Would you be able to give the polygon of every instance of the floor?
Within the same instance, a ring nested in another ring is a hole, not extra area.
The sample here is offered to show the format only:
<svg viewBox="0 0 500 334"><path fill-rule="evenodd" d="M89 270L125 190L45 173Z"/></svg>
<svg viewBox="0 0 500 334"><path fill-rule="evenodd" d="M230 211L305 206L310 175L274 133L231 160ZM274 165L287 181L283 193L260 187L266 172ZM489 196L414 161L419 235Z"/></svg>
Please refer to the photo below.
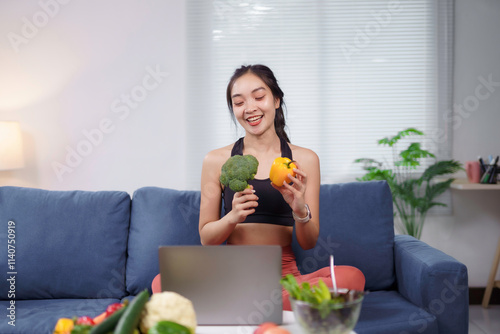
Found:
<svg viewBox="0 0 500 334"><path fill-rule="evenodd" d="M500 333L500 305L490 305L487 309L483 309L481 305L471 305L469 308L469 334L496 334Z"/></svg>

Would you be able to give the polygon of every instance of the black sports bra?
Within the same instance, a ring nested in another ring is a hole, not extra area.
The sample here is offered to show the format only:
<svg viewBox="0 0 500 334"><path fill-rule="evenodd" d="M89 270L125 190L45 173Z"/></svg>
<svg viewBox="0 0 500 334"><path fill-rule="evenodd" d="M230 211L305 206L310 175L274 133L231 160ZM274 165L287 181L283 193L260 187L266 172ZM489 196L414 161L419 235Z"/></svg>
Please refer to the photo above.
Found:
<svg viewBox="0 0 500 334"><path fill-rule="evenodd" d="M264 223L277 225L290 226L294 226L294 220L292 216L292 210L282 197L281 193L272 187L270 179L255 179L248 182L253 186L256 195L259 197L258 204L253 214L249 215L243 223ZM232 200L235 193L228 187L224 187L222 195L224 203L224 215L232 210ZM292 152L286 140L280 138L281 146L281 155L292 160ZM243 136L234 145L230 156L243 154Z"/></svg>

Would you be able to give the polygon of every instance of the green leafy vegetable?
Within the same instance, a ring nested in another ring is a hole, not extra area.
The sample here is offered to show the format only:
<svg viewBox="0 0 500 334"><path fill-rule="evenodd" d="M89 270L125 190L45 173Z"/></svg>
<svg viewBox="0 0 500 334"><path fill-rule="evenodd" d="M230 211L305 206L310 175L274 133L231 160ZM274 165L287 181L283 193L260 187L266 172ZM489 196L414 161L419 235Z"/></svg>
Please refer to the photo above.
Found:
<svg viewBox="0 0 500 334"><path fill-rule="evenodd" d="M346 312L349 313L351 308L345 305L353 304L363 299L364 291L347 290L347 292L334 294L324 282L321 278L316 285L312 285L308 282L303 282L300 286L294 276L289 274L280 280L281 285L289 292L291 298L311 304L311 307L318 311L321 319L325 319L331 312L335 312L339 313L339 317Z"/></svg>
<svg viewBox="0 0 500 334"><path fill-rule="evenodd" d="M191 332L188 328L175 322L169 321L160 321L153 327L149 329L148 334L190 334Z"/></svg>
<svg viewBox="0 0 500 334"><path fill-rule="evenodd" d="M332 301L332 295L330 291L328 286L320 279L317 285L313 285L311 286L309 282L303 282L300 286L294 276L289 274L280 280L281 285L287 290L292 298L303 301L318 305L326 301Z"/></svg>
<svg viewBox="0 0 500 334"><path fill-rule="evenodd" d="M71 334L89 334L92 329L92 326L90 325L86 325L76 324L71 331Z"/></svg>

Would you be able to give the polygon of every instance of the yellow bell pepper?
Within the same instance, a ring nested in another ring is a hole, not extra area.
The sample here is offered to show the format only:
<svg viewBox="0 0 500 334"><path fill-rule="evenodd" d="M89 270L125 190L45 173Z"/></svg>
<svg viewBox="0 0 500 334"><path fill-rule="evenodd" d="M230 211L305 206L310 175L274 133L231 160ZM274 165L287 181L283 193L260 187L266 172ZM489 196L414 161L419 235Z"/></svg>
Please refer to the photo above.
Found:
<svg viewBox="0 0 500 334"><path fill-rule="evenodd" d="M74 321L73 319L65 318L60 318L56 324L54 331L54 334L70 334L72 329L74 328Z"/></svg>
<svg viewBox="0 0 500 334"><path fill-rule="evenodd" d="M295 162L285 157L277 157L274 161L271 167L270 172L270 179L274 185L278 186L283 186L283 182L292 183L288 176L289 174L295 177L296 173L292 170L298 167L292 162Z"/></svg>

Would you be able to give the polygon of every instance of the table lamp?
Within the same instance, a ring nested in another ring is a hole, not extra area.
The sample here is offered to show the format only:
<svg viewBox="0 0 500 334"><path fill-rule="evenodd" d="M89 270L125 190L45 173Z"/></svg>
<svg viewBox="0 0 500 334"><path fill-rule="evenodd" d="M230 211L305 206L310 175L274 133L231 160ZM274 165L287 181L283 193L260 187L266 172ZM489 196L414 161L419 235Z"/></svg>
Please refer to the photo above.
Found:
<svg viewBox="0 0 500 334"><path fill-rule="evenodd" d="M6 170L19 169L24 167L24 162L22 142L22 136L20 126L18 122L8 121L0 121L0 171Z"/></svg>

